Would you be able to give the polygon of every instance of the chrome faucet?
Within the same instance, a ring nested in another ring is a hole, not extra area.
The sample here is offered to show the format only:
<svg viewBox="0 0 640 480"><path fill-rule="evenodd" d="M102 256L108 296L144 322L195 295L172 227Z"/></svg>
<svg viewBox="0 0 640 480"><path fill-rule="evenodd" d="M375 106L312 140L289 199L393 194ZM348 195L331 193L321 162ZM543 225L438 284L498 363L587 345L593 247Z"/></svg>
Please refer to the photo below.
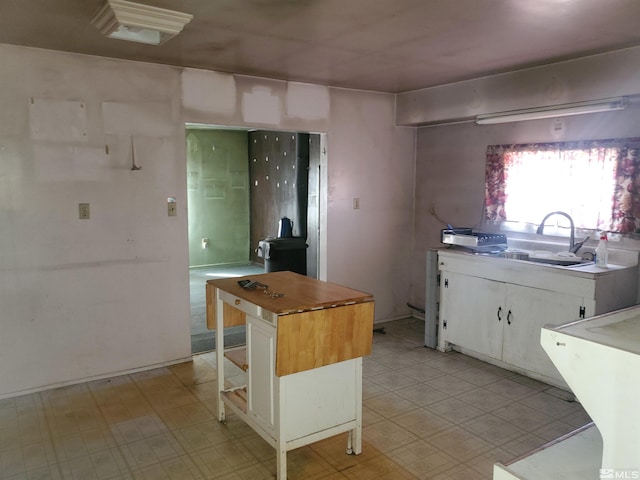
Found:
<svg viewBox="0 0 640 480"><path fill-rule="evenodd" d="M569 220L570 224L570 238L569 251L575 254L590 237L586 237L581 243L580 241L577 245L575 242L575 229L573 220L570 215L564 212L560 211L555 211L546 215L541 222L537 229L536 233L542 235L543 233L545 222L550 216L555 215L560 215L565 217Z"/></svg>

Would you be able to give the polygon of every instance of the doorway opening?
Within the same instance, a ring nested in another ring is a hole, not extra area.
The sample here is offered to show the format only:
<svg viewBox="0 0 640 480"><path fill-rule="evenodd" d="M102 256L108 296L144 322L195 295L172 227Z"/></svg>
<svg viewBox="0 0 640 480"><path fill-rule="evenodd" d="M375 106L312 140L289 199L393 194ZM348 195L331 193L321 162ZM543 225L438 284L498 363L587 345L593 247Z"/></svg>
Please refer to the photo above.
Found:
<svg viewBox="0 0 640 480"><path fill-rule="evenodd" d="M187 124L186 128L190 293L192 354L215 349L215 331L207 328L205 284L208 279L251 275L265 272L264 259L257 254L259 240L278 236L278 221L283 217L291 218L294 226L293 236L305 238L306 244L306 274L319 279L321 202L321 153L326 147L326 136L321 134L261 130L245 128ZM240 345L244 343L244 326L225 329L225 345Z"/></svg>

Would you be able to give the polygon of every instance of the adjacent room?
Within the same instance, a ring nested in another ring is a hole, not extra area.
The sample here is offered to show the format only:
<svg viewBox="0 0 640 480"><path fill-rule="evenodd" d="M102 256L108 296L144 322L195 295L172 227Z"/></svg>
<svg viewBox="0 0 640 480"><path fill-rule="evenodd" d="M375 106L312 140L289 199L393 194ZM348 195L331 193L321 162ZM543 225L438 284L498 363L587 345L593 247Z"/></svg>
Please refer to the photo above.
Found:
<svg viewBox="0 0 640 480"><path fill-rule="evenodd" d="M394 479L475 480L625 478L640 477L640 429L638 375L640 371L640 69L640 3L634 0L460 0L445 2L410 0L288 1L220 0L21 0L0 6L0 479ZM270 282L237 284L239 277Z"/></svg>

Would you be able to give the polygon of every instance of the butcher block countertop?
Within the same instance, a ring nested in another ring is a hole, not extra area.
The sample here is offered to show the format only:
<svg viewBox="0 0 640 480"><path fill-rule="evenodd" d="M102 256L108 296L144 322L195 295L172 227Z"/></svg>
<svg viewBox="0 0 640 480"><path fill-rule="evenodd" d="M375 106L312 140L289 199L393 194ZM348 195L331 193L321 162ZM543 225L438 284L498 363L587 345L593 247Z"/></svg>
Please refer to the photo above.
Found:
<svg viewBox="0 0 640 480"><path fill-rule="evenodd" d="M284 315L331 307L360 303L370 302L374 300L373 295L332 283L321 281L289 271L282 271L239 277L208 280L206 283L279 315ZM257 281L268 286L268 291L285 295L274 299L263 291L265 289L249 289L241 287L237 282L243 280Z"/></svg>
<svg viewBox="0 0 640 480"><path fill-rule="evenodd" d="M223 326L246 324L246 314L254 315L258 320L263 320L276 328L276 375L281 376L308 370L354 358L365 356L371 352L374 314L374 299L372 295L339 285L318 280L288 271L281 271L235 278L207 280L207 315L209 328L216 328L216 321L221 321L216 317L217 290L224 292L223 311ZM268 286L267 291L285 295L274 298L263 288L247 289L237 284L242 280L253 280ZM256 306L263 310L252 310Z"/></svg>

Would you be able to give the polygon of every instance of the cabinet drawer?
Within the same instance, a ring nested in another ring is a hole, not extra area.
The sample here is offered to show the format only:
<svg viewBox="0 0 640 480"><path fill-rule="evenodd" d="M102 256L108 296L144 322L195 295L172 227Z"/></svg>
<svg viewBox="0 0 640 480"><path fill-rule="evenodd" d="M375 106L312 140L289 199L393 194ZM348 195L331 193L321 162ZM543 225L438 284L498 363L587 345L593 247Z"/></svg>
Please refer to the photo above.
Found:
<svg viewBox="0 0 640 480"><path fill-rule="evenodd" d="M232 306L237 309L255 317L260 317L260 307L248 301L235 296L227 292L220 290L218 293L220 299L224 302Z"/></svg>

